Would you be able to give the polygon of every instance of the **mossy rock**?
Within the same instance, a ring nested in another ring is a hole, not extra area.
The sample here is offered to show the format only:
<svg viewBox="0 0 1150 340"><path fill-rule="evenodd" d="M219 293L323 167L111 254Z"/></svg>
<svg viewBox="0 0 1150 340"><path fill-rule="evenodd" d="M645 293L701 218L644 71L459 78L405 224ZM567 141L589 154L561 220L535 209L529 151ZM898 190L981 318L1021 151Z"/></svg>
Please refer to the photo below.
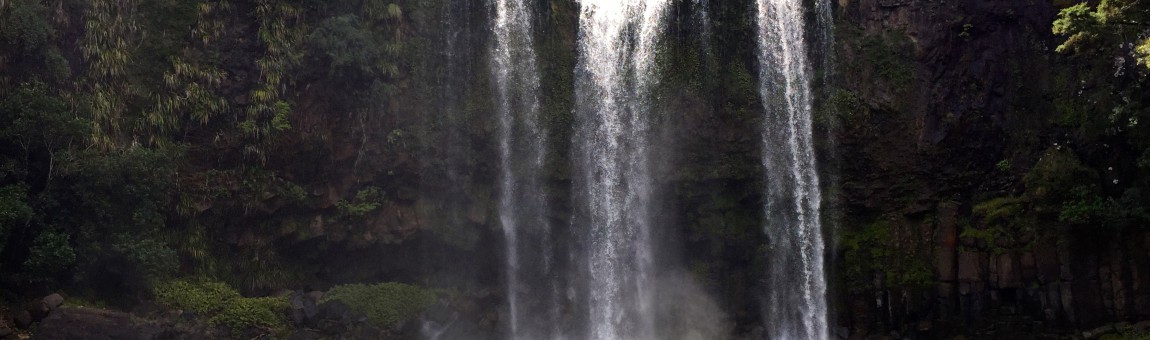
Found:
<svg viewBox="0 0 1150 340"><path fill-rule="evenodd" d="M331 301L337 301L346 305L354 311L365 315L369 321L378 326L389 329L398 329L406 322L417 317L436 301L436 294L431 290L411 285L396 283L380 283L375 285L355 284L336 286L326 293L320 303Z"/></svg>

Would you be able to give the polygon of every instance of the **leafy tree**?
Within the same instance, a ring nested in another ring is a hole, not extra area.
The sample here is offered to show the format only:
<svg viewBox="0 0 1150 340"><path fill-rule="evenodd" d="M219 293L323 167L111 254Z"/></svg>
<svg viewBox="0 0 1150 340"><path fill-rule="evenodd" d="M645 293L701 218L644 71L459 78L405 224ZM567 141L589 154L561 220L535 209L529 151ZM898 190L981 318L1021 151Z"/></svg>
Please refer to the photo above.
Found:
<svg viewBox="0 0 1150 340"><path fill-rule="evenodd" d="M33 55L46 45L48 45L55 32L51 24L47 19L48 8L39 1L14 1L8 11L0 15L0 46L5 46L7 51L12 51L22 55Z"/></svg>
<svg viewBox="0 0 1150 340"><path fill-rule="evenodd" d="M2 251L7 242L7 238L11 230L18 225L22 225L31 219L34 213L28 204L27 199L26 188L21 185L8 185L10 186L0 187L0 251Z"/></svg>
<svg viewBox="0 0 1150 340"><path fill-rule="evenodd" d="M17 180L35 180L37 185L47 186L57 171L57 156L61 151L81 143L88 125L87 121L75 115L60 98L51 93L48 87L40 82L23 83L9 95L0 99L0 122L4 122L0 127L0 149L6 147L16 149L5 154L16 156L15 162L21 165L11 169L0 169L0 180L7 176ZM24 177L40 173L44 178L29 179Z"/></svg>
<svg viewBox="0 0 1150 340"><path fill-rule="evenodd" d="M43 280L52 278L72 266L76 259L76 252L69 242L70 236L62 232L54 231L44 231L37 236L32 244L29 257L24 263L25 271L33 274L30 278L34 280Z"/></svg>
<svg viewBox="0 0 1150 340"><path fill-rule="evenodd" d="M1065 42L1057 48L1058 52L1109 51L1116 49L1121 52L1133 55L1139 64L1150 69L1150 2L1142 0L1103 0L1094 5L1090 2L1083 2L1062 10L1053 26L1053 33L1069 37Z"/></svg>

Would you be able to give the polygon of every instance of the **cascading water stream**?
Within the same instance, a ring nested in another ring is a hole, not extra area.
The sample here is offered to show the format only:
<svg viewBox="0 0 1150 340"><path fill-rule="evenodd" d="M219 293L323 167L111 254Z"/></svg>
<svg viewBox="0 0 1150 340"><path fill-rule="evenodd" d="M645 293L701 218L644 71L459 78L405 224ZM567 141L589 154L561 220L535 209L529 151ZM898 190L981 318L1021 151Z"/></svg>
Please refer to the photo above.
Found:
<svg viewBox="0 0 1150 340"><path fill-rule="evenodd" d="M587 290L590 328L587 339L654 339L653 283L654 267L650 220L652 185L648 156L650 107L648 97L653 79L655 47L663 28L663 21L668 5L667 0L582 0L579 29L580 59L577 69L577 125L575 133L576 163L580 176L577 180L586 213L586 225L575 228L586 232Z"/></svg>
<svg viewBox="0 0 1150 340"><path fill-rule="evenodd" d="M712 53L711 40L713 35L710 14L710 0L693 0L694 14L694 21L700 26L699 43L703 54L708 56Z"/></svg>
<svg viewBox="0 0 1150 340"><path fill-rule="evenodd" d="M811 65L808 61L803 0L757 0L761 91L766 112L763 134L763 160L767 181L766 231L770 244L767 296L764 313L769 339L828 339L826 289L824 269L824 242L820 223L821 196L812 140L811 104ZM826 10L829 6L819 4L816 9Z"/></svg>
<svg viewBox="0 0 1150 340"><path fill-rule="evenodd" d="M494 40L491 53L491 68L496 90L496 109L499 115L500 197L500 218L506 242L506 279L509 321L508 330L511 339L548 339L557 337L559 288L554 275L550 225L546 215L548 209L541 181L545 158L547 141L546 131L540 126L539 82L532 26L533 14L526 0L494 0Z"/></svg>
<svg viewBox="0 0 1150 340"><path fill-rule="evenodd" d="M554 339L571 336L594 339L656 339L655 268L651 213L655 202L650 154L655 54L668 8L668 0L580 0L579 61L576 70L576 124L573 137L576 208L582 212L572 227L581 245L577 273L560 273L555 264L556 253L542 181L548 135L540 122L540 83L533 38L533 12L528 0L495 0L490 63L499 121L500 191L500 216L506 242L506 275L509 337L513 339ZM767 115L764 120L762 157L767 179L766 231L770 241L768 283L764 313L770 339L826 339L828 335L819 185L812 139L811 108L812 66L808 59L802 0L757 0L761 91ZM558 326L573 318L561 306L574 303L585 308L587 329L582 331ZM707 0L696 0L695 6L706 12ZM816 10L826 11L830 6L818 3ZM706 26L706 13L697 18ZM581 297L567 287L585 292Z"/></svg>

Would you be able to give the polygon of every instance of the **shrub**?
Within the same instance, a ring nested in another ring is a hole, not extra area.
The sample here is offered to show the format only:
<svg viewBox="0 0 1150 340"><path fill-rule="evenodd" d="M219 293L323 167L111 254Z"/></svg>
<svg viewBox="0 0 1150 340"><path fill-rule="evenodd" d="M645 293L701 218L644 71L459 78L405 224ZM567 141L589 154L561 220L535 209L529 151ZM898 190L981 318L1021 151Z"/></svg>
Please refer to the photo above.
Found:
<svg viewBox="0 0 1150 340"><path fill-rule="evenodd" d="M27 202L27 195L25 186L13 185L12 186L0 187L0 251L2 251L7 241L7 235L12 228L32 217L34 213L32 209Z"/></svg>
<svg viewBox="0 0 1150 340"><path fill-rule="evenodd" d="M46 279L71 267L76 262L76 254L69 241L70 237L67 233L52 231L44 231L35 238L31 247L29 257L24 264L26 270L35 275L37 279Z"/></svg>
<svg viewBox="0 0 1150 340"><path fill-rule="evenodd" d="M176 308L189 310L198 313L208 313L221 310L229 301L240 299L241 295L237 291L225 284L217 282L193 282L179 280L156 284L153 288L154 294L160 303Z"/></svg>
<svg viewBox="0 0 1150 340"><path fill-rule="evenodd" d="M321 302L334 301L342 302L355 311L362 313L373 323L381 327L396 329L404 323L416 317L436 301L436 294L430 290L415 286L398 283L381 283L376 285L353 284L338 286L334 287L326 294Z"/></svg>
<svg viewBox="0 0 1150 340"><path fill-rule="evenodd" d="M287 313L290 305L287 297L274 297L244 298L234 289L224 283L207 281L189 281L177 280L156 284L153 288L157 301L175 308L185 309L211 317L207 321L214 326L225 326L236 331L242 331L252 327L263 331L276 332L283 330L287 327Z"/></svg>
<svg viewBox="0 0 1150 340"><path fill-rule="evenodd" d="M286 314L289 308L288 297L239 298L228 303L221 312L208 321L213 325L224 325L234 330L242 330L251 327L276 330L286 327L287 323Z"/></svg>

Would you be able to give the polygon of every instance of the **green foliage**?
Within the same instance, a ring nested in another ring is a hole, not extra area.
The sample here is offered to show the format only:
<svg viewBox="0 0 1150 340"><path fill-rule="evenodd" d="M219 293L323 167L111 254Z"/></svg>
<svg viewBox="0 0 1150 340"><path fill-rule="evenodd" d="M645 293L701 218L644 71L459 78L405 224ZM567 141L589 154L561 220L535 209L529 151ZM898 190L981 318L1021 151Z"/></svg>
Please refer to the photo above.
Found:
<svg viewBox="0 0 1150 340"><path fill-rule="evenodd" d="M879 267L878 263L885 257L887 251L884 246L891 237L889 223L875 222L858 231L845 232L840 243L845 252L843 259L847 260L845 264L846 270L846 277L853 282L865 283L870 282L869 274Z"/></svg>
<svg viewBox="0 0 1150 340"><path fill-rule="evenodd" d="M233 330L244 330L250 328L255 328L273 331L277 331L286 328L288 323L287 314L290 305L287 296L281 297L241 298L228 301L222 310L217 314L208 320L210 324L217 325L224 325Z"/></svg>
<svg viewBox="0 0 1150 340"><path fill-rule="evenodd" d="M367 0L362 2L359 9L341 8L319 22L307 33L302 42L303 56L309 60L302 71L306 74L311 74L317 70L326 74L321 76L331 80L327 85L332 87L330 96L340 99L342 109L359 113L361 122L369 112L378 111L386 96L396 94L399 88L395 81L404 77L412 61L409 44L405 43L404 12L400 5L383 0Z"/></svg>
<svg viewBox="0 0 1150 340"><path fill-rule="evenodd" d="M874 277L880 277L888 287L907 289L920 289L928 287L935 282L935 275L927 257L919 255L912 245L895 243L895 234L890 223L883 221L877 221L857 230L849 230L843 233L840 243L844 252L845 279L856 289L865 289L874 288Z"/></svg>
<svg viewBox="0 0 1150 340"><path fill-rule="evenodd" d="M47 279L72 266L76 260L76 255L75 251L69 243L69 235L61 232L51 231L46 231L39 234L33 242L30 250L30 254L24 265L27 270L39 276L32 279L46 278Z"/></svg>
<svg viewBox="0 0 1150 340"><path fill-rule="evenodd" d="M14 227L21 225L29 221L33 216L34 212L27 202L27 189L21 185L11 185L0 187L0 251L2 251L7 243L9 234Z"/></svg>
<svg viewBox="0 0 1150 340"><path fill-rule="evenodd" d="M277 332L288 326L287 314L289 307L288 297L271 297L249 298L242 297L237 291L223 282L175 280L157 283L152 288L158 302L174 308L184 309L209 316L209 324L226 326L238 332L250 328L255 328L266 331Z"/></svg>
<svg viewBox="0 0 1150 340"><path fill-rule="evenodd" d="M382 61L384 54L382 47L374 43L374 35L370 29L362 25L358 16L352 15L345 15L327 19L316 28L308 37L308 43L309 47L329 60L330 71L333 75L344 76L352 76L375 72L377 67Z"/></svg>
<svg viewBox="0 0 1150 340"><path fill-rule="evenodd" d="M859 95L851 91L839 88L835 90L823 104L814 119L818 125L833 129L837 129L843 127L864 128L868 126L866 119L870 117L870 109L864 101Z"/></svg>
<svg viewBox="0 0 1150 340"><path fill-rule="evenodd" d="M1128 50L1144 67L1150 68L1150 37L1146 33L1150 28L1150 4L1137 0L1103 0L1099 2L1084 2L1062 9L1052 26L1053 33L1067 37L1067 41L1057 47L1057 51L1063 53L1076 53L1091 52L1097 54L1105 54Z"/></svg>
<svg viewBox="0 0 1150 340"><path fill-rule="evenodd" d="M969 40L971 37L971 30L973 29L973 25L971 24L964 24L962 30L959 35L962 39Z"/></svg>
<svg viewBox="0 0 1150 340"><path fill-rule="evenodd" d="M163 242L154 238L142 235L134 235L122 234L115 238L111 246L111 251L125 256L150 278L163 278L173 274L178 267L178 259L176 251Z"/></svg>
<svg viewBox="0 0 1150 340"><path fill-rule="evenodd" d="M999 171L1004 172L1009 172L1012 168L1013 167L1011 161L1008 159L1004 159L996 163L996 167Z"/></svg>
<svg viewBox="0 0 1150 340"><path fill-rule="evenodd" d="M166 217L172 206L175 171L174 154L170 151L140 148L115 152L106 152L89 151L68 153L61 170L65 178L71 185L54 193L60 205L68 206L72 211L81 214L74 216L59 216L56 222L76 227L78 231L101 240L108 236L115 236L115 232L126 232L142 236L166 226Z"/></svg>
<svg viewBox="0 0 1150 340"><path fill-rule="evenodd" d="M1000 197L978 204L972 209L974 213L983 216L984 223L991 224L1010 220L1018 216L1022 213L1027 202L1024 198L1014 197Z"/></svg>
<svg viewBox="0 0 1150 340"><path fill-rule="evenodd" d="M1073 192L1073 198L1065 202L1059 215L1060 221L1078 225L1090 225L1114 228L1121 228L1134 225L1142 225L1150 221L1150 214L1143 205L1139 189L1127 189L1122 196L1116 199L1102 196L1083 187L1078 187Z"/></svg>
<svg viewBox="0 0 1150 340"><path fill-rule="evenodd" d="M55 152L80 141L87 132L88 122L71 112L64 101L52 93L47 85L38 81L30 81L19 85L14 91L0 98L0 123L0 142L7 141L18 145L26 154L40 151Z"/></svg>
<svg viewBox="0 0 1150 340"><path fill-rule="evenodd" d="M1079 48L1083 41L1093 39L1097 37L1096 30L1098 25L1098 21L1090 5L1086 1L1061 10L1058 19L1054 21L1052 28L1054 34L1071 36L1067 41L1057 47L1056 51L1063 53Z"/></svg>
<svg viewBox="0 0 1150 340"><path fill-rule="evenodd" d="M890 31L883 34L864 36L861 41L861 48L866 64L873 68L879 77L898 90L907 90L913 79L912 56L913 44L904 31Z"/></svg>
<svg viewBox="0 0 1150 340"><path fill-rule="evenodd" d="M377 187L368 187L358 191L355 198L351 201L341 200L335 204L341 216L346 217L356 217L365 215L374 211L380 207L384 197L384 192Z"/></svg>
<svg viewBox="0 0 1150 340"><path fill-rule="evenodd" d="M1028 196L1041 205L1036 208L1040 210L1056 210L1058 205L1070 197L1069 191L1074 188L1085 185L1090 185L1097 180L1097 173L1083 165L1075 154L1067 147L1056 146L1047 150L1031 170L1024 178Z"/></svg>
<svg viewBox="0 0 1150 340"><path fill-rule="evenodd" d="M49 19L49 9L39 0L25 0L23 1L12 1L7 11L0 12L0 46L7 47L6 51L18 52L24 55L31 55L50 43L56 33Z"/></svg>
<svg viewBox="0 0 1150 340"><path fill-rule="evenodd" d="M1138 60L1139 63L1149 68L1150 68L1150 38L1143 40L1140 44L1135 47L1135 54L1141 56Z"/></svg>
<svg viewBox="0 0 1150 340"><path fill-rule="evenodd" d="M24 222L32 216L34 212L27 202L27 190L24 186L18 185L8 185L10 186L0 187L0 236L7 229Z"/></svg>
<svg viewBox="0 0 1150 340"><path fill-rule="evenodd" d="M1033 206L1030 201L1028 195L1018 197L998 197L979 203L973 207L972 212L977 216L982 216L982 228L977 228L970 226L963 228L960 236L979 240L994 253L999 254L1033 245L1038 232L1038 215L1031 210Z"/></svg>
<svg viewBox="0 0 1150 340"><path fill-rule="evenodd" d="M417 317L436 301L436 295L433 291L415 286L398 283L381 283L372 285L358 284L343 285L334 287L325 294L321 302L332 301L340 301L357 312L363 313L373 324L390 329L397 329L404 323Z"/></svg>
<svg viewBox="0 0 1150 340"><path fill-rule="evenodd" d="M222 310L227 303L242 298L238 292L224 283L205 281L196 281L174 280L153 285L153 292L158 302L176 308L192 311L198 313L212 313Z"/></svg>

